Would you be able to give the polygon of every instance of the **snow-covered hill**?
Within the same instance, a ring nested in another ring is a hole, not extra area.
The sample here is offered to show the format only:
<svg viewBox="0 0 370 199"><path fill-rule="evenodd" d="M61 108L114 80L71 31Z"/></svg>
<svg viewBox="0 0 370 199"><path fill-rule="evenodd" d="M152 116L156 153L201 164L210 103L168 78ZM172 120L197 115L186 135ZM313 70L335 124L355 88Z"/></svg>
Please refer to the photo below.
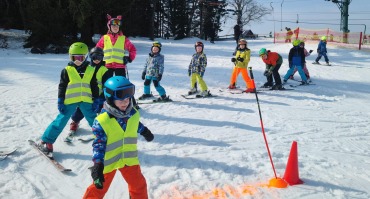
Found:
<svg viewBox="0 0 370 199"><path fill-rule="evenodd" d="M266 134L278 176L283 177L292 141L298 141L299 165L300 178L306 183L282 189L269 188L265 185L274 175L269 159L262 134L255 94L232 94L218 91L228 86L233 65L230 61L235 45L235 41L224 41L213 44L205 42L205 52L209 58L205 79L211 91L217 98L186 100L180 96L188 91L190 82L187 73L187 68L194 50L195 38L178 41L170 40L160 40L163 45L162 52L165 56L165 73L161 83L175 103L141 105L141 120L155 135L155 141L148 143L141 137L138 144L142 171L147 180L150 199L234 198L370 198L370 105L370 56L368 52L339 48L329 45L328 55L333 66L311 65L316 53L307 58L308 67L315 85L297 87L294 91L264 92L258 94ZM62 139L68 132L67 126L54 145L55 158L73 171L67 174L60 173L51 164L28 145L27 139L38 140L46 127L57 115L57 90L60 72L67 64L68 54L56 55L47 54L39 55L31 54L20 48L20 43L11 42L8 49L0 49L0 129L1 135L0 148L15 147L19 150L0 162L0 198L64 198L81 198L92 181L88 167L92 165L91 158L91 143L85 144L76 140L72 145L65 144ZM279 52L285 59L279 74L284 75L288 69L287 57L291 44L273 44L271 40L250 40L248 46L252 52L251 61L249 65L253 67L256 83L261 86L265 81L263 74L264 66L257 53L262 47ZM138 50L138 57L129 66L129 78L137 87L137 97L143 93L142 68L151 46L151 42L145 38L131 38ZM121 176L117 175L106 197L110 199L121 198L128 198L127 186ZM86 137L92 132L84 119L78 134ZM307 44L305 48L316 50L316 44ZM244 88L245 84L240 76L237 83ZM298 84L292 80L289 84ZM295 78L300 79L297 73Z"/></svg>

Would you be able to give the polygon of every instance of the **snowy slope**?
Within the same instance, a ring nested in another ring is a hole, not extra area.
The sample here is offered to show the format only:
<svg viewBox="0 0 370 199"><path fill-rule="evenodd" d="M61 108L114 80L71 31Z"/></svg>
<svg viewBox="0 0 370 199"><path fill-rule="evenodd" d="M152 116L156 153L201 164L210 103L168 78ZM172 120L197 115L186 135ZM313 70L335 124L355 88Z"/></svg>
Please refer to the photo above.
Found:
<svg viewBox="0 0 370 199"><path fill-rule="evenodd" d="M299 165L300 177L306 184L280 189L266 187L268 182L274 175L268 156L261 130L255 94L232 95L226 92L219 93L219 89L227 87L232 70L231 55L235 46L235 41L224 41L213 44L205 42L205 52L208 57L208 67L204 78L212 93L220 97L215 98L192 100L183 99L180 95L186 93L190 85L187 73L187 67L194 52L195 38L178 41L161 40L163 47L162 52L165 56L165 74L161 83L175 103L143 105L140 111L143 123L150 128L155 135L155 140L149 144L141 137L139 141L139 154L143 173L147 180L150 199L212 198L370 198L370 135L370 108L369 104L370 94L370 59L369 52L339 48L329 45L329 57L333 66L311 65L316 53L307 58L308 67L315 85L298 87L294 91L272 92L264 92L258 94L265 130L278 177L283 177L292 141L298 141ZM0 198L81 198L86 188L92 181L88 168L91 164L91 143L86 144L75 141L72 146L65 144L62 139L68 132L67 126L54 145L55 158L73 171L68 174L60 173L47 161L28 145L27 140L39 138L47 126L57 115L56 99L60 72L67 62L69 55L34 55L21 48L21 43L10 41L9 50L0 49L0 102L0 131L3 138L0 142L0 148L9 147L17 147L19 151L0 162ZM287 55L291 44L273 44L271 40L250 40L248 46L252 52L251 63L257 84L261 85L266 81L263 75L264 65L256 53L263 47L279 52L285 59L279 74L284 75L287 70ZM151 42L145 38L131 38L138 50L138 55L135 61L129 65L129 78L137 87L137 97L143 93L143 82L141 78L141 71L151 46ZM128 198L127 184L118 174L105 198ZM78 134L85 137L92 132L84 119ZM316 44L306 44L307 49L316 49ZM240 76L237 83L244 88L244 82ZM292 80L289 84L298 84ZM300 79L297 73L295 78Z"/></svg>

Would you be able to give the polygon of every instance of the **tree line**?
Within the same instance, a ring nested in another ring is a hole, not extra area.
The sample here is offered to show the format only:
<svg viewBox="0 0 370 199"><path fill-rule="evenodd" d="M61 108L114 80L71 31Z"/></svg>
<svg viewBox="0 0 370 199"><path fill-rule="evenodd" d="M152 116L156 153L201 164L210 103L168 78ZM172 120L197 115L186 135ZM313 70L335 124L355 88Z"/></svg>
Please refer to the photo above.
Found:
<svg viewBox="0 0 370 199"><path fill-rule="evenodd" d="M43 49L51 44L57 46L69 46L70 42L81 41L85 43L90 47L95 45L92 39L93 34L105 34L107 31L107 22L106 15L109 14L114 18L118 15L122 15L122 29L125 35L133 37L138 36L152 39L166 36L170 36L176 39L180 39L193 36L205 39L214 39L221 30L222 22L228 12L226 1L212 0L110 0L108 1L102 0L0 0L0 28L25 30L29 35L24 46L25 48L34 47ZM243 12L234 12L242 15ZM236 2L232 1L231 5Z"/></svg>

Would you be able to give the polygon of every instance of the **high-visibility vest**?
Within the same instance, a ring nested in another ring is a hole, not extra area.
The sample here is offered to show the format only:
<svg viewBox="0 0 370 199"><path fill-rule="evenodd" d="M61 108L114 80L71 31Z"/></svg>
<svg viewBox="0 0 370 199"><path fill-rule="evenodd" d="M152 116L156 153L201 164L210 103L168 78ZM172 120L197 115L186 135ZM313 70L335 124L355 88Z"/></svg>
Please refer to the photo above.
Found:
<svg viewBox="0 0 370 199"><path fill-rule="evenodd" d="M113 46L110 38L109 35L104 35L104 50L103 48L104 53L104 57L103 59L106 63L107 64L116 63L123 64L123 58L125 55L124 45L125 43L125 36L121 35L122 36L118 36L118 38L114 45Z"/></svg>
<svg viewBox="0 0 370 199"><path fill-rule="evenodd" d="M108 71L108 69L104 66L100 66L100 67L97 72L96 75L96 77L99 89L99 95L101 95L103 91L102 89L103 87L102 78L106 71Z"/></svg>
<svg viewBox="0 0 370 199"><path fill-rule="evenodd" d="M95 69L91 66L87 66L86 70L83 76L83 78L81 78L75 67L71 66L68 66L65 68L68 74L69 80L69 82L66 90L64 104L66 105L75 103L82 102L92 103L92 94L91 87L90 83L93 77Z"/></svg>
<svg viewBox="0 0 370 199"><path fill-rule="evenodd" d="M103 113L96 117L96 119L100 124L104 130L107 136L107 141L104 159L104 167L103 174L108 173L116 169L122 168L126 165L128 166L139 165L137 145L138 128L140 116L138 110L134 115L129 118L127 122L126 130L124 131L115 118L111 118L107 112Z"/></svg>

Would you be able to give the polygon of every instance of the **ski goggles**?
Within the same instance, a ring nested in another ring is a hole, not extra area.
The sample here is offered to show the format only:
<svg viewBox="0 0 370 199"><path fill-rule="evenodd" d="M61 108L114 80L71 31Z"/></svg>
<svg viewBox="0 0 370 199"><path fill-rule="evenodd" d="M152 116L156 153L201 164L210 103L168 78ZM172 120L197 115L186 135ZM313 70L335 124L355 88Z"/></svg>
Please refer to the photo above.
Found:
<svg viewBox="0 0 370 199"><path fill-rule="evenodd" d="M72 61L77 61L75 60L81 61L81 62L85 60L85 56L83 55L72 55L71 58L72 56Z"/></svg>
<svg viewBox="0 0 370 199"><path fill-rule="evenodd" d="M135 93L135 87L134 85L131 85L123 87L121 89L113 91L108 88L106 88L106 92L112 96L114 100L122 100L133 97Z"/></svg>
<svg viewBox="0 0 370 199"><path fill-rule="evenodd" d="M103 60L103 57L105 56L98 54L93 54L95 55L91 55L91 59L94 60L101 60L99 61Z"/></svg>
<svg viewBox="0 0 370 199"><path fill-rule="evenodd" d="M121 20L117 19L113 19L110 21L110 25L114 25L121 26Z"/></svg>
<svg viewBox="0 0 370 199"><path fill-rule="evenodd" d="M160 49L161 45L162 44L157 43L153 43L153 47L159 47Z"/></svg>

